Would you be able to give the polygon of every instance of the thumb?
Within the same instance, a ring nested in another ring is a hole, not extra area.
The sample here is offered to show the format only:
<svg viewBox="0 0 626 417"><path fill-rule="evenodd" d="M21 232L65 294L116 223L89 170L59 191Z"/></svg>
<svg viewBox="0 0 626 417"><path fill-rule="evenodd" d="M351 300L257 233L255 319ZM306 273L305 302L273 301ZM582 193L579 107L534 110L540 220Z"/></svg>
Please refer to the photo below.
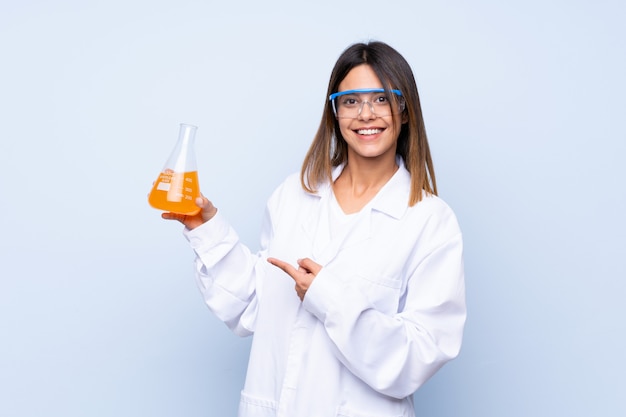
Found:
<svg viewBox="0 0 626 417"><path fill-rule="evenodd" d="M214 217L217 212L217 208L213 205L211 201L207 199L204 195L200 194L200 196L196 198L195 203L201 210L201 214L204 221L207 221Z"/></svg>
<svg viewBox="0 0 626 417"><path fill-rule="evenodd" d="M209 203L209 200L201 194L202 195L198 196L195 200L195 203L198 207L203 208Z"/></svg>
<svg viewBox="0 0 626 417"><path fill-rule="evenodd" d="M298 262L299 267L315 275L318 273L321 268L321 266L309 258L301 258L303 259L298 259L297 264Z"/></svg>

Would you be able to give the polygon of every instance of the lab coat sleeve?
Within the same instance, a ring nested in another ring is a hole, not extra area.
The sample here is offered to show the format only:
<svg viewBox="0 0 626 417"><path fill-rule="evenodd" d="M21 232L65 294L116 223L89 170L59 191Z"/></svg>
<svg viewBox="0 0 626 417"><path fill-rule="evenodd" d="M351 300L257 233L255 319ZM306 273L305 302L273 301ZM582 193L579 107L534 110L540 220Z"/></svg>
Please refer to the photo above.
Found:
<svg viewBox="0 0 626 417"><path fill-rule="evenodd" d="M466 315L464 278L462 252L463 248L460 231L434 247L424 259L420 260L409 278L401 311L394 315L386 314L376 310L363 293L354 284L354 280L340 279L324 267L315 278L304 299L304 307L323 323L328 335L335 345L337 358L355 375L378 392L396 398L404 398L412 394L448 361L457 356L459 352Z"/></svg>
<svg viewBox="0 0 626 417"><path fill-rule="evenodd" d="M219 211L213 219L192 230L185 229L184 233L195 253L196 279L199 288L209 309L235 333L241 336L247 336L254 332L258 305L257 300L266 262L261 261L264 257L264 249L269 238L269 216L265 217L261 241L261 251L254 255L240 240L237 234Z"/></svg>

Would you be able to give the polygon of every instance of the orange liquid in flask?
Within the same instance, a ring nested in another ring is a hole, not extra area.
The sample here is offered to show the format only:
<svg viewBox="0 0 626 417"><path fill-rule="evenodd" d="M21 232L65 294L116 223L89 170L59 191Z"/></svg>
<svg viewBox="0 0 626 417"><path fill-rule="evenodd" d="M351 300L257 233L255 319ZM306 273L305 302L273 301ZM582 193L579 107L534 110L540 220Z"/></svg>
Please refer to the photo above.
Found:
<svg viewBox="0 0 626 417"><path fill-rule="evenodd" d="M170 212L187 215L195 215L201 210L195 203L196 198L200 195L199 186L198 175L197 171L185 172L174 172L171 170L164 170L159 176L153 187L149 196L149 204L154 208Z"/></svg>

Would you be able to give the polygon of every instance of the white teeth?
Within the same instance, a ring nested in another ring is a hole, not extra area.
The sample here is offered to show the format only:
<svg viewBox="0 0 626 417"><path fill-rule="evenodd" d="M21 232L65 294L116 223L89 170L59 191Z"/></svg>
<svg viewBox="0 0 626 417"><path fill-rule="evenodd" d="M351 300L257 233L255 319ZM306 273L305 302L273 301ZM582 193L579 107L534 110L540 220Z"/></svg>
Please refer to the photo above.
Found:
<svg viewBox="0 0 626 417"><path fill-rule="evenodd" d="M361 135L372 135L377 134L382 132L382 129L359 129L361 130L357 130L357 133Z"/></svg>

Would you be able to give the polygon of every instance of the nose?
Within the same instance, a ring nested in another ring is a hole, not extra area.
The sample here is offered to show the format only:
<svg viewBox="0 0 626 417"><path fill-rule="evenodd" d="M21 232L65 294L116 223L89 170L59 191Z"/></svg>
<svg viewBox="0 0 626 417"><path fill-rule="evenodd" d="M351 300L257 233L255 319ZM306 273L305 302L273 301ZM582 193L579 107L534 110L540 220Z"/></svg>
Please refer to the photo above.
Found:
<svg viewBox="0 0 626 417"><path fill-rule="evenodd" d="M377 117L374 111L374 109L373 104L368 101L362 101L361 106L359 110L358 118L361 120L369 120L374 119Z"/></svg>

